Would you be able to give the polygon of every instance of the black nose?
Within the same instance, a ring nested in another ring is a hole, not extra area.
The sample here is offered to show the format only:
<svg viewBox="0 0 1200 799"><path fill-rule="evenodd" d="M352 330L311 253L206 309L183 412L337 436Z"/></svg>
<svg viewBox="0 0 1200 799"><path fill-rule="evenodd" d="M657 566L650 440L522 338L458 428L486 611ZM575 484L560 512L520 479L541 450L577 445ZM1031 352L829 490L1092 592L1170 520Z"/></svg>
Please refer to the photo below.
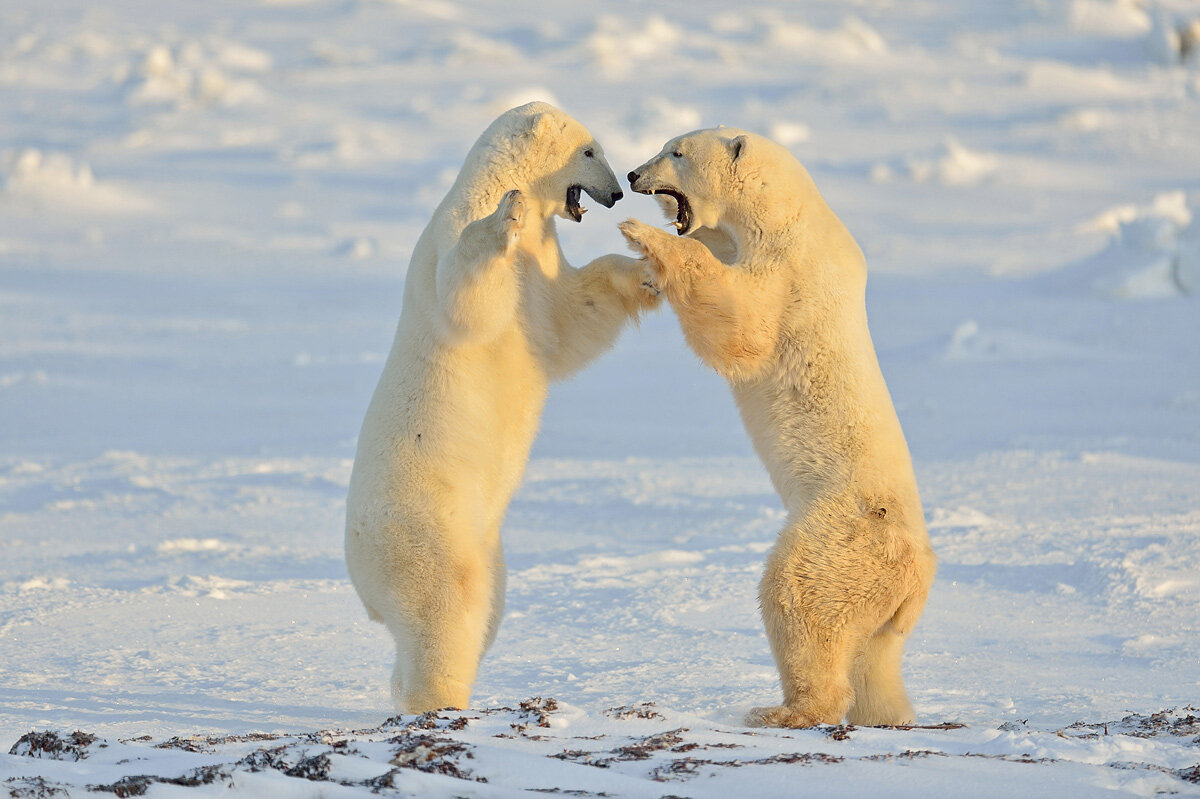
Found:
<svg viewBox="0 0 1200 799"><path fill-rule="evenodd" d="M623 192L619 190L612 193L611 198L611 202L610 206L620 200L623 196Z"/></svg>
<svg viewBox="0 0 1200 799"><path fill-rule="evenodd" d="M628 173L627 178L631 185L639 179L640 177L636 171L632 171Z"/></svg>

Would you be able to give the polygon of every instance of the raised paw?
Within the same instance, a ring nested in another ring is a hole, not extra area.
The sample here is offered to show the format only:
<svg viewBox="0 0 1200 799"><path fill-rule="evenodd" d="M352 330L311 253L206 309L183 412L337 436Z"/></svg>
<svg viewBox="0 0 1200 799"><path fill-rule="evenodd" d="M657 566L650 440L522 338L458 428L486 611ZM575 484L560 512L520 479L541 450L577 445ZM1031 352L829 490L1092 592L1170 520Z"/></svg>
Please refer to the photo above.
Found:
<svg viewBox="0 0 1200 799"><path fill-rule="evenodd" d="M746 714L744 721L747 726L760 727L808 728L823 722L809 714L784 705L779 706L761 707L754 708Z"/></svg>
<svg viewBox="0 0 1200 799"><path fill-rule="evenodd" d="M629 219L619 224L620 230L633 250L641 256L649 279L647 283L657 291L661 291L669 283L679 264L677 240L663 231L634 219Z"/></svg>
<svg viewBox="0 0 1200 799"><path fill-rule="evenodd" d="M506 250L511 252L519 239L524 224L525 208L525 202L521 191L514 189L507 192L501 199L494 216L505 239Z"/></svg>
<svg viewBox="0 0 1200 799"><path fill-rule="evenodd" d="M628 219L618 225L619 229L632 249L649 258L654 258L655 251L661 246L664 239L668 242L672 241L670 236L654 227L635 219Z"/></svg>

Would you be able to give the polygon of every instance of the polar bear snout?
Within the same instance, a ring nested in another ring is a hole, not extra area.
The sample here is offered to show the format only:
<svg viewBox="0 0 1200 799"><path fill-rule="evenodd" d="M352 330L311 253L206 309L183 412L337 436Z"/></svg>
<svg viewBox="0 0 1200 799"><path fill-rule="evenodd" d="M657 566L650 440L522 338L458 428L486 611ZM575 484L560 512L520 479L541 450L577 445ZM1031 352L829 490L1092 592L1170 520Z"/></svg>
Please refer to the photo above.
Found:
<svg viewBox="0 0 1200 799"><path fill-rule="evenodd" d="M643 165L640 171L632 171L628 173L627 178L629 182L631 190L640 194L654 194L661 184L661 180L656 181L649 173L648 165Z"/></svg>
<svg viewBox="0 0 1200 799"><path fill-rule="evenodd" d="M583 214L587 210L579 205L580 196L584 192L593 199L605 207L610 208L624 196L616 177L607 164L601 162L596 165L602 168L602 175L588 175L592 180L582 180L568 187L566 195L565 208L567 217L577 222L581 220Z"/></svg>
<svg viewBox="0 0 1200 799"><path fill-rule="evenodd" d="M602 204L605 208L612 208L616 202L623 198L624 194L620 189L605 191L599 190L595 191L585 188L584 190L594 199Z"/></svg>
<svg viewBox="0 0 1200 799"><path fill-rule="evenodd" d="M616 175L608 164L600 158L594 166L602 167L602 175L598 176L593 175L591 180L581 181L582 186L589 196L607 208L613 207L624 195Z"/></svg>
<svg viewBox="0 0 1200 799"><path fill-rule="evenodd" d="M664 189L675 189L664 184L662 180L656 180L649 175L644 164L642 172L634 171L629 172L627 177L631 190L637 193L642 194L651 195L663 192Z"/></svg>
<svg viewBox="0 0 1200 799"><path fill-rule="evenodd" d="M593 157L590 161L588 170L585 174L587 179L579 181L589 196L609 209L624 195L616 175L603 156Z"/></svg>

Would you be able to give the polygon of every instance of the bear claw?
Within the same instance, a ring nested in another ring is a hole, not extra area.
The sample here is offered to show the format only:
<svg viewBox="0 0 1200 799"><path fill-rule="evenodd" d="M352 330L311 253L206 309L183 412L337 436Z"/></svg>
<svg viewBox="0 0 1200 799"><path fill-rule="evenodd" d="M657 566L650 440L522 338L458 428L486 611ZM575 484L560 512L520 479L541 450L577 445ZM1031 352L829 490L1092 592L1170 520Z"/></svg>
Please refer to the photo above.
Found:
<svg viewBox="0 0 1200 799"><path fill-rule="evenodd" d="M501 223L502 229L508 238L507 244L510 249L516 242L523 225L524 215L524 199L520 190L514 189L507 192L502 198L497 209L498 217Z"/></svg>

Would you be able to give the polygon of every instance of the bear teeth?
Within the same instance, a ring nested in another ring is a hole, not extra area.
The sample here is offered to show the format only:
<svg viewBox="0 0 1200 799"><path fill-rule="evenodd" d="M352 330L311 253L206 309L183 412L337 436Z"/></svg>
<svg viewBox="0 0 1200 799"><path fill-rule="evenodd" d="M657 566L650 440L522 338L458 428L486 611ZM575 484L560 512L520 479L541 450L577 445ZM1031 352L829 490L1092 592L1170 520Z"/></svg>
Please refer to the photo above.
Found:
<svg viewBox="0 0 1200 799"><path fill-rule="evenodd" d="M666 195L675 199L677 204L677 217L675 221L668 223L676 228L679 235L685 235L691 224L691 208L686 196L678 189L663 187L657 187L643 190L634 189L646 195Z"/></svg>
<svg viewBox="0 0 1200 799"><path fill-rule="evenodd" d="M576 185L568 188L566 200L566 209L568 214L574 221L579 222L587 209L580 206L579 201L583 187Z"/></svg>

